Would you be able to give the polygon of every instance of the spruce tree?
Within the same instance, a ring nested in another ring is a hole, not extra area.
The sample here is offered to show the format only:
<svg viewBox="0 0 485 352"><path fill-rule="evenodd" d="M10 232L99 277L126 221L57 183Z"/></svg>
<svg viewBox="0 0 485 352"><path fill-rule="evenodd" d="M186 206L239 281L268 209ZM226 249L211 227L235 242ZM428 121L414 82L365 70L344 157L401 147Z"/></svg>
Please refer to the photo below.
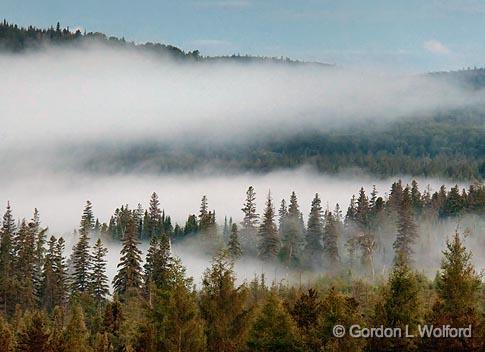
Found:
<svg viewBox="0 0 485 352"><path fill-rule="evenodd" d="M64 340L65 344L69 351L76 352L87 352L91 351L89 344L89 333L85 323L84 314L83 310L79 304L75 304L71 310L71 317L66 327L64 335Z"/></svg>
<svg viewBox="0 0 485 352"><path fill-rule="evenodd" d="M282 239L282 248L281 253L283 261L290 265L297 264L300 259L300 252L303 240L302 235L303 237L302 229L301 216L297 199L295 192L292 192L289 205L287 218Z"/></svg>
<svg viewBox="0 0 485 352"><path fill-rule="evenodd" d="M4 318L1 314L0 317L0 351L5 352L14 352L15 339L13 330L6 320Z"/></svg>
<svg viewBox="0 0 485 352"><path fill-rule="evenodd" d="M243 209L241 209L244 214L243 220L241 223L241 234L243 239L248 245L256 247L255 243L251 243L255 240L255 236L257 232L257 226L259 222L259 214L256 213L256 194L254 189L251 185L246 192L246 198Z"/></svg>
<svg viewBox="0 0 485 352"><path fill-rule="evenodd" d="M239 240L239 233L237 225L234 223L232 226L231 232L228 244L228 252L230 256L233 260L237 259L242 256L242 251Z"/></svg>
<svg viewBox="0 0 485 352"><path fill-rule="evenodd" d="M67 298L70 285L68 274L68 267L66 263L66 259L64 255L65 249L65 241L61 236L57 241L55 246L53 259L54 267L54 271L56 278L56 288L55 305L58 305L62 307L65 306Z"/></svg>
<svg viewBox="0 0 485 352"><path fill-rule="evenodd" d="M263 220L259 228L260 243L259 246L259 256L264 260L272 260L276 258L279 252L280 248L280 241L277 226L274 219L275 217L275 212L270 192L269 192L267 197L266 206L263 216Z"/></svg>
<svg viewBox="0 0 485 352"><path fill-rule="evenodd" d="M167 289L169 284L169 275L172 264L172 260L170 244L170 240L166 234L152 237L150 242L150 246L148 250L144 267L145 273L145 284L147 289L149 289L150 284L154 284L158 289Z"/></svg>
<svg viewBox="0 0 485 352"><path fill-rule="evenodd" d="M200 293L200 307L202 316L206 323L205 328L207 339L207 349L210 351L233 351L245 344L249 327L250 312L246 306L247 290L245 286L235 287L236 280L233 268L233 263L227 252L221 251L213 260L212 266L204 272L202 284L202 289Z"/></svg>
<svg viewBox="0 0 485 352"><path fill-rule="evenodd" d="M340 261L338 241L339 239L339 232L338 223L334 216L332 212L327 211L325 215L325 224L323 234L323 249L326 262L331 270L335 270Z"/></svg>
<svg viewBox="0 0 485 352"><path fill-rule="evenodd" d="M45 309L49 312L53 310L56 305L56 299L57 279L55 271L55 247L57 243L57 239L52 235L48 243L48 249L44 259L44 263L43 267L41 285L40 293L40 297L41 307Z"/></svg>
<svg viewBox="0 0 485 352"><path fill-rule="evenodd" d="M202 223L204 218L207 216L208 212L208 203L207 196L205 195L202 197L201 204L198 218L199 220L199 224L201 224Z"/></svg>
<svg viewBox="0 0 485 352"><path fill-rule="evenodd" d="M161 234L162 228L162 212L160 208L160 204L158 196L155 192L153 192L150 199L148 213L148 225L147 234L148 238L152 238L153 236L157 236Z"/></svg>
<svg viewBox="0 0 485 352"><path fill-rule="evenodd" d="M86 203L85 208L84 208L81 220L79 232L80 232L81 236L84 234L88 236L91 234L94 229L95 224L95 220L92 208L92 203L88 200Z"/></svg>
<svg viewBox="0 0 485 352"><path fill-rule="evenodd" d="M120 261L118 265L118 271L113 280L113 287L116 294L122 295L126 293L130 290L138 290L141 286L143 282L143 277L141 263L141 250L138 248L139 242L137 238L137 233L136 224L132 218L128 223L123 240L123 244Z"/></svg>
<svg viewBox="0 0 485 352"><path fill-rule="evenodd" d="M453 239L448 241L440 269L435 280L436 290L438 297L427 320L436 326L449 325L455 328L471 327L472 338L464 338L428 339L423 341L423 349L431 350L462 351L482 351L485 346L483 339L483 330L480 331L479 299L482 276L476 272L471 260L472 255L463 244L459 234L455 233Z"/></svg>
<svg viewBox="0 0 485 352"><path fill-rule="evenodd" d="M78 241L76 245L74 246L71 258L72 271L71 282L71 294L80 294L88 292L89 288L89 280L91 272L92 266L92 259L90 253L90 249L88 233L84 230L82 230Z"/></svg>
<svg viewBox="0 0 485 352"><path fill-rule="evenodd" d="M93 247L92 262L92 269L90 275L90 289L93 295L97 302L103 301L109 293L108 278L106 272L106 264L107 266L106 256L108 252L108 249L104 247L102 241L98 237L98 239Z"/></svg>
<svg viewBox="0 0 485 352"><path fill-rule="evenodd" d="M25 313L21 320L17 337L16 351L21 352L50 352L51 350L50 341L51 331L49 327L49 320L47 314L42 311L37 310Z"/></svg>
<svg viewBox="0 0 485 352"><path fill-rule="evenodd" d="M288 214L288 210L287 208L285 199L282 199L279 210L278 211L278 231L281 239L282 235L283 237L285 224Z"/></svg>
<svg viewBox="0 0 485 352"><path fill-rule="evenodd" d="M34 278L35 256L35 235L32 222L28 223L23 219L16 238L14 247L15 253L15 258L14 263L16 287L17 289L15 297L15 302L25 308L31 308L35 306L36 301L35 297Z"/></svg>
<svg viewBox="0 0 485 352"><path fill-rule="evenodd" d="M271 293L267 298L265 303L250 332L248 343L249 350L260 351L272 351L276 352L295 351L300 349L299 333L296 325L290 314L286 310L276 294Z"/></svg>
<svg viewBox="0 0 485 352"><path fill-rule="evenodd" d="M398 231L396 239L393 245L396 254L395 261L401 261L408 265L410 264L413 251L412 247L416 240L417 236L417 227L415 223L412 208L412 204L410 192L407 186L403 191L401 197L401 202L398 208Z"/></svg>
<svg viewBox="0 0 485 352"><path fill-rule="evenodd" d="M320 267L322 263L323 246L322 243L324 233L323 232L323 223L321 201L318 194L314 194L316 195L312 201L311 208L308 220L308 225L306 235L306 241L305 252L306 260L313 266Z"/></svg>
<svg viewBox="0 0 485 352"><path fill-rule="evenodd" d="M1 308L4 314L8 316L12 313L15 306L12 301L14 294L13 290L14 282L13 280L14 276L14 247L13 243L16 230L15 224L10 203L7 203L6 211L3 217L2 227L0 231L0 298Z"/></svg>
<svg viewBox="0 0 485 352"><path fill-rule="evenodd" d="M47 228L42 229L40 226L40 217L37 208L35 208L32 220L31 219L32 228L35 238L35 260L33 272L34 273L33 278L36 298L40 302L42 274L42 270L44 262L45 251L46 237Z"/></svg>
<svg viewBox="0 0 485 352"><path fill-rule="evenodd" d="M418 282L415 273L412 272L405 262L399 261L394 266L387 286L384 292L383 302L376 304L374 322L375 325L382 325L387 328L400 329L408 332L413 335L417 336L418 332L418 325L421 321L422 317L422 310L420 306ZM414 338L409 338L404 336L393 338L377 338L371 340L371 347L373 351L416 351L418 341Z"/></svg>

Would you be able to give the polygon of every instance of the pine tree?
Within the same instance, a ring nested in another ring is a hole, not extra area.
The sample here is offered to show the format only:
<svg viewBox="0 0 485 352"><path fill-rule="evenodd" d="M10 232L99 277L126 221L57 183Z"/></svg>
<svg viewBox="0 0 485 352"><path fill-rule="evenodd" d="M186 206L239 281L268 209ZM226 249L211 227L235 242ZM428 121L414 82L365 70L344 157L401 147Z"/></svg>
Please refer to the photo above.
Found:
<svg viewBox="0 0 485 352"><path fill-rule="evenodd" d="M26 313L21 320L20 327L17 337L17 342L16 351L21 352L50 352L51 350L49 340L50 340L51 332L48 325L49 325L48 317L44 312L36 310L31 313Z"/></svg>
<svg viewBox="0 0 485 352"><path fill-rule="evenodd" d="M318 194L316 194L312 202L308 222L308 226L306 234L306 241L305 254L306 258L311 265L315 265L316 267L320 267L322 263L323 247L322 243L323 237L323 223L321 201Z"/></svg>
<svg viewBox="0 0 485 352"><path fill-rule="evenodd" d="M66 259L64 255L65 249L65 241L61 236L57 241L53 254L54 271L56 278L56 286L55 305L61 306L61 307L65 306L67 298L70 285L68 275L68 267L66 263Z"/></svg>
<svg viewBox="0 0 485 352"><path fill-rule="evenodd" d="M239 241L239 232L236 224L234 223L232 226L231 232L228 244L228 252L231 258L233 259L237 259L242 256L242 250Z"/></svg>
<svg viewBox="0 0 485 352"><path fill-rule="evenodd" d="M227 252L221 251L213 260L211 268L207 269L203 276L202 289L200 293L200 304L201 314L206 323L205 328L207 339L207 349L210 351L235 351L239 346L243 346L245 343L249 326L249 311L246 307L247 290L244 286L236 287L232 260L229 257Z"/></svg>
<svg viewBox="0 0 485 352"><path fill-rule="evenodd" d="M263 219L259 229L260 242L259 247L259 256L264 260L272 260L276 258L279 252L280 248L280 241L277 227L274 219L275 217L275 213L270 192L269 191L266 203L266 208L263 215Z"/></svg>
<svg viewBox="0 0 485 352"><path fill-rule="evenodd" d="M153 236L157 236L161 234L162 230L162 212L160 208L160 204L158 196L155 192L153 192L149 203L148 216L148 225L147 234L148 238L152 238Z"/></svg>
<svg viewBox="0 0 485 352"><path fill-rule="evenodd" d="M98 238L93 248L92 263L92 270L90 274L90 289L94 297L97 302L102 302L106 297L109 293L108 277L106 273L106 256L108 252L108 249L104 247L102 241Z"/></svg>
<svg viewBox="0 0 485 352"><path fill-rule="evenodd" d="M409 268L406 263L399 261L394 267L389 279L388 287L386 287L382 303L377 304L375 310L374 324L378 324L390 328L396 328L402 331L406 331L413 335L417 336L417 328L422 318L422 311L418 295L418 284L416 276ZM388 338L376 338L371 341L371 347L373 351L413 351L417 349L417 340L414 338L408 338L404 337Z"/></svg>
<svg viewBox="0 0 485 352"><path fill-rule="evenodd" d="M89 288L89 280L92 267L92 259L90 253L90 249L88 233L85 229L81 229L79 239L76 245L74 246L71 258L72 264L71 291L72 294L80 294L88 292Z"/></svg>
<svg viewBox="0 0 485 352"><path fill-rule="evenodd" d="M92 209L92 203L88 200L86 203L82 216L80 225L80 229L79 231L81 236L84 235L88 236L93 232L95 224L95 220Z"/></svg>
<svg viewBox="0 0 485 352"><path fill-rule="evenodd" d="M251 330L248 345L251 350L258 351L277 352L294 351L299 350L300 346L299 335L296 325L290 314L286 311L277 295L273 293L268 296L264 305Z"/></svg>
<svg viewBox="0 0 485 352"><path fill-rule="evenodd" d="M64 339L66 347L68 347L68 350L74 352L87 352L91 351L90 347L88 343L89 334L85 323L84 314L83 310L79 304L75 304L71 311L71 317L66 327Z"/></svg>
<svg viewBox="0 0 485 352"><path fill-rule="evenodd" d="M160 236L153 236L150 242L150 246L148 250L144 267L145 271L145 284L147 289L149 289L150 284L154 284L158 289L166 289L169 287L170 273L172 262L170 243L168 236L165 233Z"/></svg>
<svg viewBox="0 0 485 352"><path fill-rule="evenodd" d="M417 228L413 218L413 213L412 208L411 197L408 186L403 191L401 197L401 202L398 209L398 233L393 246L396 252L395 261L401 261L408 265L410 264L413 251L412 247L416 240L417 236Z"/></svg>
<svg viewBox="0 0 485 352"><path fill-rule="evenodd" d="M40 217L37 208L35 208L32 220L31 219L32 228L35 238L35 254L34 252L35 259L33 271L33 280L35 291L35 297L39 302L41 293L42 269L44 262L45 251L46 237L47 228L43 229L40 226Z"/></svg>
<svg viewBox="0 0 485 352"><path fill-rule="evenodd" d="M292 192L288 209L287 219L285 223L285 230L282 239L282 250L281 252L283 260L289 265L298 263L301 249L303 232L302 234L301 214L295 192Z"/></svg>
<svg viewBox="0 0 485 352"><path fill-rule="evenodd" d="M285 231L284 226L285 228L285 223L287 219L288 214L288 210L286 204L286 200L282 199L278 213L278 229L280 237L280 239L283 235Z"/></svg>
<svg viewBox="0 0 485 352"><path fill-rule="evenodd" d="M449 325L456 328L471 326L472 334L472 338L451 338L441 339L437 338L423 341L424 345L429 349L447 351L482 351L485 345L480 329L479 306L478 306L481 283L481 275L477 274L471 260L471 254L463 244L459 234L455 232L455 235L451 241L447 241L447 245L442 262L441 267L436 279L436 291L438 295L438 299L432 308L432 312L427 320L436 326Z"/></svg>
<svg viewBox="0 0 485 352"><path fill-rule="evenodd" d="M0 231L0 299L1 307L5 315L9 316L12 313L15 306L11 301L14 295L13 290L13 285L14 269L13 265L14 257L14 247L13 242L16 230L11 208L10 203L7 203L6 211L3 217L2 227Z"/></svg>
<svg viewBox="0 0 485 352"><path fill-rule="evenodd" d="M178 259L173 259L169 274L170 278L170 286L165 290L159 291L153 298L153 308L151 312L152 316L151 318L153 326L157 332L155 340L156 340L157 350L172 352L196 352L205 350L205 340L203 324L197 304L197 298L196 293L193 289L193 283L191 278L185 278L185 269Z"/></svg>
<svg viewBox="0 0 485 352"><path fill-rule="evenodd" d="M35 236L32 222L28 224L23 220L16 237L14 249L15 253L15 258L14 262L16 289L15 302L25 308L31 308L35 306L34 285L35 248Z"/></svg>
<svg viewBox="0 0 485 352"><path fill-rule="evenodd" d="M330 269L335 270L340 261L340 258L338 248L340 247L338 246L339 234L338 223L334 216L332 212L327 211L325 215L325 224L323 234L323 249L326 261Z"/></svg>
<svg viewBox="0 0 485 352"><path fill-rule="evenodd" d="M246 192L246 198L244 206L241 210L243 211L244 215L243 220L241 224L241 233L244 239L248 237L251 242L254 238L254 237L257 232L257 227L259 220L259 214L256 213L256 194L253 187L251 185Z"/></svg>
<svg viewBox="0 0 485 352"><path fill-rule="evenodd" d="M96 352L112 352L113 350L109 340L107 332L101 333L98 332L95 337L94 347L93 351Z"/></svg>
<svg viewBox="0 0 485 352"><path fill-rule="evenodd" d="M199 224L203 222L203 219L207 216L208 212L208 202L207 197L205 194L202 198L201 203L201 205L198 218L199 218Z"/></svg>
<svg viewBox="0 0 485 352"><path fill-rule="evenodd" d="M128 223L125 235L123 239L123 246L121 252L121 257L120 262L118 265L118 272L113 280L113 286L115 293L122 295L133 289L134 291L142 287L143 277L141 263L141 252L138 247L139 243L136 234L136 225L132 218Z"/></svg>
<svg viewBox="0 0 485 352"><path fill-rule="evenodd" d="M364 188L360 188L359 197L357 200L356 217L356 223L361 231L362 232L368 232L369 228L369 223L370 207L368 199L365 193Z"/></svg>
<svg viewBox="0 0 485 352"><path fill-rule="evenodd" d="M40 295L41 307L45 309L49 312L53 310L56 305L56 300L57 279L55 271L55 246L58 240L52 235L48 243L48 249L44 259L44 263L43 267L41 284Z"/></svg>
<svg viewBox="0 0 485 352"><path fill-rule="evenodd" d="M11 327L5 319L4 319L2 315L0 315L0 351L5 352L13 352L15 343L14 334Z"/></svg>

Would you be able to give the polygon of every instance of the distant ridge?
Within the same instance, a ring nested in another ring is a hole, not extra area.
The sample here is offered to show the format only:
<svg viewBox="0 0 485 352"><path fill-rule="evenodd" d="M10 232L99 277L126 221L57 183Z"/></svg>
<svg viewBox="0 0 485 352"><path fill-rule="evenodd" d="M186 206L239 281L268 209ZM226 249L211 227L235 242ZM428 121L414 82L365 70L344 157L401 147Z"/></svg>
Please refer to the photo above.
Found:
<svg viewBox="0 0 485 352"><path fill-rule="evenodd" d="M63 29L58 21L55 28L52 26L46 29L38 28L33 26L23 27L8 22L4 20L0 24L0 52L7 52L18 53L30 50L40 50L46 47L53 46L61 47L74 46L84 43L94 42L106 45L110 47L121 48L154 54L161 57L168 58L183 62L185 61L194 62L227 62L250 63L264 63L294 65L310 65L326 67L335 66L330 64L315 62L308 62L291 59L287 57L277 57L255 56L235 54L226 56L202 56L198 50L186 52L175 46L166 44L148 42L140 44L113 36L107 36L106 34L98 32L86 32L82 33L80 30L72 31L67 27Z"/></svg>

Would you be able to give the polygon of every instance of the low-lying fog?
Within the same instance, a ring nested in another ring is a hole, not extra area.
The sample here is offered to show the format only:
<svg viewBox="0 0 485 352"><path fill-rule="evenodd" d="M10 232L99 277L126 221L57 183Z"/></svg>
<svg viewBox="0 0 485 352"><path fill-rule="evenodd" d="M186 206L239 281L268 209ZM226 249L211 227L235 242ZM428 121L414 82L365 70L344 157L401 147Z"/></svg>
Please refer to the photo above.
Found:
<svg viewBox="0 0 485 352"><path fill-rule="evenodd" d="M11 201L16 218L30 218L34 207L39 209L43 224L50 226L50 234L64 234L68 241L73 229L77 227L86 200L93 201L95 216L103 222L108 221L115 208L127 203L134 209L139 202L146 207L150 194L157 191L162 206L175 222L183 224L190 213L197 213L202 195L207 195L211 209L215 209L219 225L226 215L239 222L246 189L251 185L256 188L258 209L261 214L267 192L270 188L276 205L293 191L297 193L303 214L307 216L312 198L316 192L332 210L338 202L345 211L351 196L363 185L369 194L374 183L383 195L397 178L381 180L361 175L323 175L307 169L256 174L227 175L221 170L205 173L150 175L136 173L107 175L86 173L81 162L83 146L92 146L102 142L125 145L154 141L169 143L223 143L227 140L250 144L254 137L262 138L308 130L324 130L370 118L376 123L427 115L441 109L455 108L483 100L483 91L470 92L427 76L402 76L397 72L369 75L343 69L277 65L206 64L178 64L138 53L94 46L75 49L53 49L21 55L0 55L0 164L0 203ZM176 247L174 251L182 257L191 274L198 278L209 261ZM244 264L243 279L261 271L260 263ZM445 180L418 180L422 190L429 184L435 191ZM115 269L119 248L111 248L109 265L111 272ZM71 144L76 146L77 155L67 155Z"/></svg>
<svg viewBox="0 0 485 352"><path fill-rule="evenodd" d="M215 210L219 225L223 224L224 216L231 217L238 223L242 217L242 206L247 188L251 185L256 188L258 212L262 213L267 192L271 188L271 193L277 207L282 198L288 200L291 190L296 192L306 222L312 198L317 191L321 197L323 206L327 204L332 210L338 202L345 213L350 197L363 186L369 194L374 184L381 195L385 195L394 179L383 179L362 175L323 175L308 169L303 168L298 170L273 172L266 174L214 175L202 174L140 175L89 176L69 173L33 174L29 177L21 177L0 183L0 194L4 205L8 199L13 207L15 216L19 218L30 218L34 207L38 208L44 226L49 226L51 234L65 236L69 252L75 240L72 234L73 229L78 227L83 208L86 200L92 200L95 216L106 223L116 208L127 203L133 209L140 203L146 209L151 193L156 191L160 198L161 206L172 219L182 225L190 213L197 214L202 195L207 195L210 208ZM290 280L296 284L300 278L297 273L288 273L284 267L269 266L255 259L238 263L236 269L240 280L250 280L257 274L264 272L268 281ZM173 252L182 258L189 274L199 283L202 273L210 264L210 259L191 246L176 244ZM439 266L440 252L444 246L444 239L453 234L457 223L450 223L441 227L433 254L427 253L426 266L431 273ZM115 273L121 247L119 243L107 243L110 249L108 267L111 277ZM449 187L452 183L442 180L417 178L422 189L429 187L436 191L443 182ZM410 182L412 178L402 177L404 183ZM482 260L477 254L476 259Z"/></svg>

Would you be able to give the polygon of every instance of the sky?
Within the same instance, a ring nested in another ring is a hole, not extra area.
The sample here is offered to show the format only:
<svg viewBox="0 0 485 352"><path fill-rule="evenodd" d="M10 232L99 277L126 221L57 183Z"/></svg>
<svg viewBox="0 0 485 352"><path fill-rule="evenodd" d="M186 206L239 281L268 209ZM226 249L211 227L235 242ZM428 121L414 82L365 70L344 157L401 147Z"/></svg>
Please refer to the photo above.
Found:
<svg viewBox="0 0 485 352"><path fill-rule="evenodd" d="M42 27L53 25L58 21L64 26L102 32L138 42L154 41L171 44L186 50L198 49L203 55L223 55L237 53L243 54L290 57L296 59L331 63L346 67L356 67L379 70L386 68L409 72L439 71L484 65L485 43L483 36L485 25L485 0L408 0L404 1L366 0L319 0L203 0L197 1L175 0L168 1L158 0L87 0L75 2L60 0L0 0L0 15L11 22Z"/></svg>

